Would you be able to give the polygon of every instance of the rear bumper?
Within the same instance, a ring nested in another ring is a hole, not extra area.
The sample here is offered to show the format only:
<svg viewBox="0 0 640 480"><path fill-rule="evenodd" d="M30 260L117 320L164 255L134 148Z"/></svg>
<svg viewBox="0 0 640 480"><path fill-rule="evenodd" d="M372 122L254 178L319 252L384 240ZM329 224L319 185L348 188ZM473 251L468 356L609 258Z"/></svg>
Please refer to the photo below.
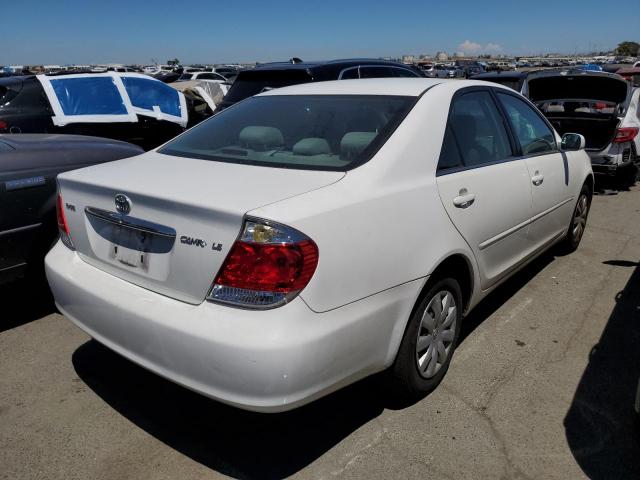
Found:
<svg viewBox="0 0 640 480"><path fill-rule="evenodd" d="M294 408L384 368L392 362L411 309L424 280L417 280L328 312L318 313L311 311L300 297L280 308L263 311L244 310L205 302L199 305L192 305L166 297L129 283L89 265L59 242L45 258L47 276L58 307L64 315L98 341L134 362L168 379L207 396L241 408L258 411L282 411Z"/></svg>

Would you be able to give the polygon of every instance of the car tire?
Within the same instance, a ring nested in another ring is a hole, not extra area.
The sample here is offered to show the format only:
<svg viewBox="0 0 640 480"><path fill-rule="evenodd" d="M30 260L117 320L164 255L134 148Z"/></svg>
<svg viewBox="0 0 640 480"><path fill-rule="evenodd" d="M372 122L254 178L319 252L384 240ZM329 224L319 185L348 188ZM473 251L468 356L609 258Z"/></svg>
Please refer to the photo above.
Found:
<svg viewBox="0 0 640 480"><path fill-rule="evenodd" d="M458 341L462 317L463 305L460 284L454 278L443 278L432 283L421 297L409 320L394 363L391 369L391 380L394 397L404 399L415 399L420 398L435 389L446 374Z"/></svg>
<svg viewBox="0 0 640 480"><path fill-rule="evenodd" d="M590 187L585 183L582 188L572 214L568 229L566 234L559 244L558 249L559 253L565 255L574 252L579 246L585 230L592 198L592 193Z"/></svg>

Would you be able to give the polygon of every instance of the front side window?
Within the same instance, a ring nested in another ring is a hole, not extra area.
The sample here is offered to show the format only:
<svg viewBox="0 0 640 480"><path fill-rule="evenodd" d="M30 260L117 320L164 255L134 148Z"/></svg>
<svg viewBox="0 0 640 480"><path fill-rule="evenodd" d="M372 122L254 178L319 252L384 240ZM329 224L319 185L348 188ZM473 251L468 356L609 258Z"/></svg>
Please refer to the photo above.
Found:
<svg viewBox="0 0 640 480"><path fill-rule="evenodd" d="M463 95L454 100L449 118L449 123L458 146L465 167L473 167L504 160L513 156L508 135L500 114L489 92L485 91L474 91Z"/></svg>
<svg viewBox="0 0 640 480"><path fill-rule="evenodd" d="M179 117L181 117L181 112L180 99L178 91L160 81L136 77L122 77L122 81L133 106L146 110L154 111L157 108L163 113Z"/></svg>
<svg viewBox="0 0 640 480"><path fill-rule="evenodd" d="M505 109L512 128L521 146L522 152L525 155L541 154L557 150L555 135L551 129L533 109L527 103L516 97L498 92L497 96Z"/></svg>
<svg viewBox="0 0 640 480"><path fill-rule="evenodd" d="M416 101L416 97L352 95L269 95L249 99L221 112L188 131L165 146L158 152L170 155L222 162L289 168L344 171L368 161L373 156L404 118Z"/></svg>

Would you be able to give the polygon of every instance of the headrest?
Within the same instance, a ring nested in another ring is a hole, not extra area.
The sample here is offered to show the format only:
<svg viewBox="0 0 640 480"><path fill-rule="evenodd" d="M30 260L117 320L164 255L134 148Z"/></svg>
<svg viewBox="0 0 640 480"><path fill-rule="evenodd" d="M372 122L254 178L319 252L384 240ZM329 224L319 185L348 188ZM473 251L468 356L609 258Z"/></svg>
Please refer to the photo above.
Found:
<svg viewBox="0 0 640 480"><path fill-rule="evenodd" d="M292 151L295 155L308 156L323 154L330 154L331 152L330 146L326 139L322 138L317 138L311 137L309 138L304 138L299 141L293 146Z"/></svg>
<svg viewBox="0 0 640 480"><path fill-rule="evenodd" d="M349 132L343 136L340 145L340 152L342 158L352 159L358 155L370 144L377 134L376 132Z"/></svg>
<svg viewBox="0 0 640 480"><path fill-rule="evenodd" d="M259 126L247 126L240 131L239 140L241 146L260 151L274 149L283 145L284 143L283 135L279 129L273 127Z"/></svg>

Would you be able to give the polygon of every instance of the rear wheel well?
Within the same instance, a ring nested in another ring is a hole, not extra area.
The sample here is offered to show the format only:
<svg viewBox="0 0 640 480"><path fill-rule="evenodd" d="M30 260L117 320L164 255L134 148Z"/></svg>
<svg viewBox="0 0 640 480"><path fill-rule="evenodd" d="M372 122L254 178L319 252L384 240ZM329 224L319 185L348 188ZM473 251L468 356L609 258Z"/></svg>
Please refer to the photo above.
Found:
<svg viewBox="0 0 640 480"><path fill-rule="evenodd" d="M584 184L585 183L589 188L592 195L595 190L595 185L594 178L592 174L589 174L585 180Z"/></svg>
<svg viewBox="0 0 640 480"><path fill-rule="evenodd" d="M473 270L467 258L459 253L448 257L440 263L430 276L429 284L440 279L449 277L454 279L459 283L462 293L464 308L464 313L468 309L470 302L473 289Z"/></svg>

